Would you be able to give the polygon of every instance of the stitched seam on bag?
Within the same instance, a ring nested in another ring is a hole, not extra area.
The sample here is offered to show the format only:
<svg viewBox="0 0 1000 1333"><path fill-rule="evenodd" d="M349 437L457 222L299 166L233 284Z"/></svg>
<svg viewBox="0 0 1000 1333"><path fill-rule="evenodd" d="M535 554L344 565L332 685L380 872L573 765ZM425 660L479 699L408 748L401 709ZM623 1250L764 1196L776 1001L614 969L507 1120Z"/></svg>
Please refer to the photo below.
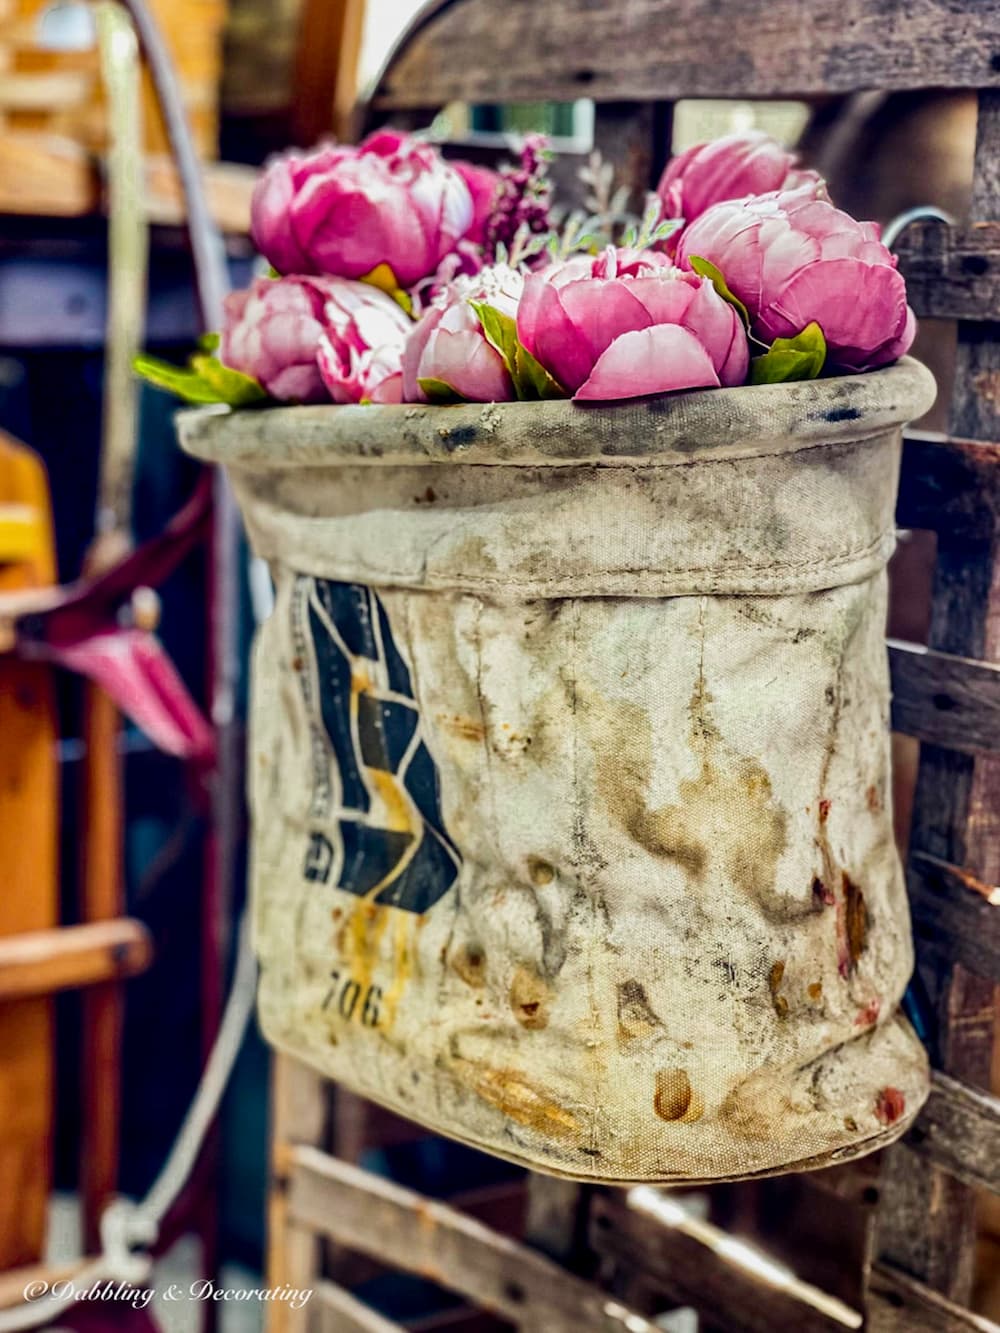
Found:
<svg viewBox="0 0 1000 1333"><path fill-rule="evenodd" d="M827 556L798 560L791 563L766 565L750 563L736 556L727 561L718 561L709 565L674 567L662 571L651 569L649 565L630 567L593 567L574 577L581 579L649 574L670 578L727 571L735 569L778 575L804 569L828 569L832 571L861 557L877 553L893 536L889 531L873 541L861 546L851 547L836 556ZM519 579L511 575L501 579L485 575L463 574L460 582L443 586L459 589L473 586L479 588L523 588L546 587L559 580ZM338 573L335 577L356 578L364 571L379 579L422 579L416 586L437 586L424 582L431 578L449 577L422 570L418 575L414 571L390 570L356 561L351 566L351 572ZM332 563L328 569L341 571L347 568Z"/></svg>

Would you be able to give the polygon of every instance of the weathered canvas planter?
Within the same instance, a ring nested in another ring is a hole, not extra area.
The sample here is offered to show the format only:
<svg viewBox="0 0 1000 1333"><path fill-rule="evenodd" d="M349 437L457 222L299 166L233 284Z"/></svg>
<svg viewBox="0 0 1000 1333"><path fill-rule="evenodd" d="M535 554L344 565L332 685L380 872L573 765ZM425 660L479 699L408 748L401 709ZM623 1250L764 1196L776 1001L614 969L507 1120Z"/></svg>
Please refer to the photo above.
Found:
<svg viewBox="0 0 1000 1333"><path fill-rule="evenodd" d="M877 374L812 383L711 391L594 409L565 403L200 412L181 419L184 447L229 469L255 549L272 563L278 603L256 646L252 728L253 882L262 1025L268 1038L346 1085L438 1130L541 1170L606 1181L717 1179L817 1166L871 1150L902 1133L927 1094L926 1057L897 1008L912 966L907 902L890 828L884 566L891 550L901 423L924 412L934 396L929 373L908 359Z"/></svg>

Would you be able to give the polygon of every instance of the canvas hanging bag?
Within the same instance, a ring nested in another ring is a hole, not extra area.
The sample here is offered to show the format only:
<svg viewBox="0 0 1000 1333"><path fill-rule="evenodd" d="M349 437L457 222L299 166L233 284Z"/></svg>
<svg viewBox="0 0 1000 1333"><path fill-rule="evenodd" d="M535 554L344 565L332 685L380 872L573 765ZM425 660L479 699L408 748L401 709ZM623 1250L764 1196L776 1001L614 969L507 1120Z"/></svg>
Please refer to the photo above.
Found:
<svg viewBox="0 0 1000 1333"><path fill-rule="evenodd" d="M437 407L302 407L240 413L210 409L181 417L184 447L229 469L254 547L272 566L277 604L256 645L252 721L253 888L262 1026L269 1040L355 1090L439 1131L542 1171L609 1182L712 1180L824 1165L886 1144L909 1125L927 1094L927 1058L898 1007L912 967L908 909L891 827L884 611L902 423L923 413L934 398L930 374L910 359L866 376L682 394L606 407L557 402Z"/></svg>

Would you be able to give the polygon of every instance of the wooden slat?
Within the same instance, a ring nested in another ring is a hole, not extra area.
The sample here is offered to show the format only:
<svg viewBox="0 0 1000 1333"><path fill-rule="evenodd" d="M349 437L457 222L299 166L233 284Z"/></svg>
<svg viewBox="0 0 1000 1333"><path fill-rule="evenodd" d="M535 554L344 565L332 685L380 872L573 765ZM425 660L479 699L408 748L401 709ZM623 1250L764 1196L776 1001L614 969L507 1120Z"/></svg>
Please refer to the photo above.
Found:
<svg viewBox="0 0 1000 1333"><path fill-rule="evenodd" d="M50 995L59 991L129 978L145 970L151 960L152 948L149 933L140 921L124 919L25 933L0 940L0 1002L22 997Z"/></svg>
<svg viewBox="0 0 1000 1333"><path fill-rule="evenodd" d="M267 1279L270 1287L312 1288L319 1269L319 1248L316 1238L309 1229L295 1224L289 1214L288 1199L289 1173L294 1144L318 1144L326 1135L329 1116L328 1089L317 1072L284 1053L276 1051L272 1064L271 1087L271 1186L268 1198ZM268 1333L308 1333L310 1320L308 1306L294 1311L287 1302L274 1302L269 1314Z"/></svg>
<svg viewBox="0 0 1000 1333"><path fill-rule="evenodd" d="M313 1316L314 1333L407 1333L403 1326L389 1320L360 1301L345 1289L329 1282L321 1281L316 1285L314 1299L317 1308Z"/></svg>
<svg viewBox="0 0 1000 1333"><path fill-rule="evenodd" d="M519 1323L525 1317L548 1333L621 1333L627 1319L629 1333L654 1333L654 1326L633 1310L613 1301L597 1288L569 1274L539 1254L451 1208L305 1145L289 1150L290 1184L288 1203L290 1220L391 1266L426 1277L486 1308Z"/></svg>
<svg viewBox="0 0 1000 1333"><path fill-rule="evenodd" d="M969 873L927 854L916 852L911 855L907 876L912 916L916 938L920 947L937 957L959 962L978 976L1000 982L1000 887L984 883Z"/></svg>
<svg viewBox="0 0 1000 1333"><path fill-rule="evenodd" d="M889 651L892 686L892 729L926 741L970 754L1000 752L1000 665L976 661L932 650L919 645L890 640Z"/></svg>
<svg viewBox="0 0 1000 1333"><path fill-rule="evenodd" d="M963 229L936 222L919 222L909 227L896 246L900 269L906 277L908 300L919 317L976 321L1000 319L1000 222L982 222Z"/></svg>
<svg viewBox="0 0 1000 1333"><path fill-rule="evenodd" d="M1000 448L997 444L967 439L956 433L951 436L911 429L905 432L899 495L896 515L897 527L927 529L963 542L968 557L987 554L991 546L1000 496Z"/></svg>
<svg viewBox="0 0 1000 1333"><path fill-rule="evenodd" d="M631 0L627 6L593 4L592 0L565 0L557 6L534 0L449 0L426 6L377 85L376 106L439 106L453 100L475 102L568 101L585 96L603 100L703 97L737 98L803 94L827 95L869 89L1000 86L997 33L1000 28L1000 3L984 0L958 8L947 0L923 0L918 4L893 6L891 16L869 0L745 0L736 8L708 0Z"/></svg>
<svg viewBox="0 0 1000 1333"><path fill-rule="evenodd" d="M0 136L0 213L65 217L75 217L102 212L106 202L101 163L94 155L72 140L46 133L22 132ZM256 178L254 169L239 164L211 163L203 165L203 177L210 211L222 230L231 234L245 234L249 232L251 195ZM149 155L144 161L145 186L143 196L147 216L152 223L176 226L184 223L186 215L178 174L170 158Z"/></svg>
<svg viewBox="0 0 1000 1333"><path fill-rule="evenodd" d="M870 1333L1000 1333L1000 1325L959 1307L925 1286L888 1265L880 1264L873 1269L869 1284L867 1309L868 1313L867 1328Z"/></svg>
<svg viewBox="0 0 1000 1333"><path fill-rule="evenodd" d="M906 1147L945 1171L971 1185L1000 1193L1000 1099L989 1094L967 1087L944 1074L935 1073L930 1098L904 1140Z"/></svg>
<svg viewBox="0 0 1000 1333"><path fill-rule="evenodd" d="M672 128L672 107L668 102L601 102L595 107L594 126L594 147L601 155L603 161L612 165L615 170L615 186L626 185L629 190L629 207L641 213L644 205L646 192L654 188L664 163L669 156ZM580 204L579 198L568 202Z"/></svg>
<svg viewBox="0 0 1000 1333"><path fill-rule="evenodd" d="M842 1333L846 1325L801 1302L780 1287L731 1262L691 1236L675 1228L659 1225L644 1214L628 1207L625 1193L599 1193L593 1197L590 1240L597 1253L647 1277L674 1304L694 1306L713 1328L739 1329L741 1333L770 1333L786 1329L801 1333Z"/></svg>

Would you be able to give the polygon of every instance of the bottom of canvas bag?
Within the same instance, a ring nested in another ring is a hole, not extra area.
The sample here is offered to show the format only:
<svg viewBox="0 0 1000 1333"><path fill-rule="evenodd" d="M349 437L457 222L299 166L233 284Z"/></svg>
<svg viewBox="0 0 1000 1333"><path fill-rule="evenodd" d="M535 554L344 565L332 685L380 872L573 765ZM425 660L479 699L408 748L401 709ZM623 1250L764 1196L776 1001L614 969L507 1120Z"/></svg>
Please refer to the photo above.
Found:
<svg viewBox="0 0 1000 1333"><path fill-rule="evenodd" d="M434 1132L535 1171L579 1181L623 1185L649 1183L693 1185L821 1169L866 1155L894 1142L910 1128L929 1092L927 1057L906 1019L899 1015L799 1070L760 1070L710 1111L677 1070L637 1071L634 1099L626 1086L594 1083L590 1105L571 1104L520 1072L444 1054L432 1064L415 1063L398 1051L367 1052L354 1066L344 1050L323 1043L317 1024L293 1019L286 1005L269 1014L266 981L261 992L260 1021L267 1041L358 1094ZM652 1099L639 1094L654 1088Z"/></svg>

